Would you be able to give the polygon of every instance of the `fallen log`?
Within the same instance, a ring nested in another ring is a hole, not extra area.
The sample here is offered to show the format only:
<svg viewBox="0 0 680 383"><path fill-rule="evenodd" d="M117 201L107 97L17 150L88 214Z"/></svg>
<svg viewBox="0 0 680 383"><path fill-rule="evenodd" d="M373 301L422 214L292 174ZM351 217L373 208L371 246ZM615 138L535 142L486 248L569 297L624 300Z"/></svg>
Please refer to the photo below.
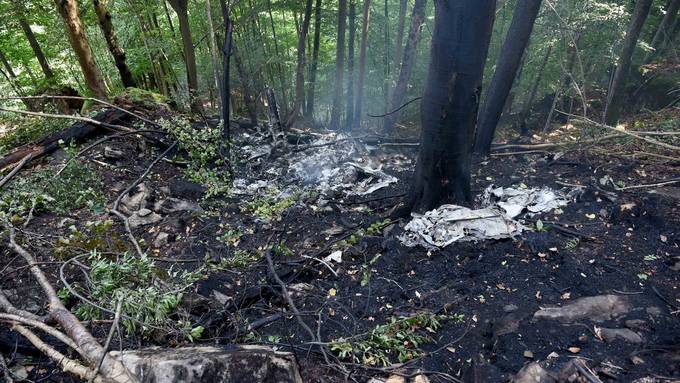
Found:
<svg viewBox="0 0 680 383"><path fill-rule="evenodd" d="M31 161L49 154L59 149L61 143L75 142L80 143L106 131L106 126L127 124L134 118L127 113L116 109L107 109L97 114L91 119L101 124L85 121L78 121L69 128L46 136L35 142L18 147L11 152L0 159L0 169L4 169L7 167L19 162L30 154L31 155Z"/></svg>

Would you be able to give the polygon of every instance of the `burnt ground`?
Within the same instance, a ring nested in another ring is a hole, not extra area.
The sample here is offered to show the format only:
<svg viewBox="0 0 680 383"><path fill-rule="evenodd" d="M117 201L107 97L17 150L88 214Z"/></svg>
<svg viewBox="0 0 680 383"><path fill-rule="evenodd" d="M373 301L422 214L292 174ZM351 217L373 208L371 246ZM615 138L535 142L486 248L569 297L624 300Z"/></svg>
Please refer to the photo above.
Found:
<svg viewBox="0 0 680 383"><path fill-rule="evenodd" d="M407 190L416 149L406 146L372 147L371 156L398 159L401 165L383 169L400 180L367 196L347 197L341 193L319 199L316 193L303 194L292 207L270 221L260 219L243 209L252 196L233 196L201 200L201 188L185 180L177 163L159 162L145 183L152 195L148 205L166 196L199 202L207 213L172 212L163 216L163 221L134 230L136 236L143 238L162 267L195 269L208 260L215 262L233 257L235 249L261 255L246 267L225 270L211 269L185 296L184 307L191 312L193 321L207 329L199 343L261 343L296 352L304 382L346 381L339 364L357 381L387 377L397 370L361 366L332 358L328 364L292 315L261 254L274 244L284 243L287 250L273 254L277 275L286 283L303 318L327 342L362 334L392 318L425 312L463 316L463 321L445 320L422 347L425 353L400 373L423 370L432 381L446 381L450 376L466 381L505 382L530 361L542 361L553 371L575 358L581 358L605 381L629 381L648 376L664 382L680 378L680 249L680 184L619 190L602 179L606 176L630 186L655 183L680 177L679 163L661 159L644 159L601 153L614 150L613 143L594 148L579 148L556 155L556 151L513 155L497 155L476 163L472 188L477 195L490 184L499 186L524 185L557 189L583 187L577 198L559 211L525 219L528 225L540 218L545 230L524 233L517 239L456 243L441 250L403 247L397 239L406 221L397 221L371 234L356 235L356 244L340 242L386 217ZM127 139L110 144L125 154L107 166L101 146L88 155L104 182L109 202L142 172L159 151L137 140ZM25 245L43 262L61 262L51 255L56 238L69 235L69 226L109 217L83 209L73 213L65 226L62 217L51 214L37 215L23 233ZM630 307L619 316L598 322L587 316L568 323L532 317L542 307L565 306L583 297L614 294L630 301ZM0 346L5 355L31 355L31 378L53 380L68 379L6 328L2 328ZM15 260L4 265L1 289L14 291L28 305L43 307L26 268ZM131 336L123 340L123 347L135 348L152 345L175 346L188 342L169 333L147 337ZM600 328L627 328L641 335L641 341L601 339ZM330 263L337 275L312 258L323 258L342 243L342 263ZM237 169L237 176L266 171L267 161L251 161ZM116 220L109 239L125 241L123 226ZM242 233L236 244L218 239L230 230ZM159 231L169 233L169 243L151 247ZM90 324L97 335L106 336L108 322ZM58 264L44 263L43 267L57 282ZM265 318L273 319L250 332L244 328ZM6 248L3 259L13 258ZM78 270L68 278L79 279Z"/></svg>

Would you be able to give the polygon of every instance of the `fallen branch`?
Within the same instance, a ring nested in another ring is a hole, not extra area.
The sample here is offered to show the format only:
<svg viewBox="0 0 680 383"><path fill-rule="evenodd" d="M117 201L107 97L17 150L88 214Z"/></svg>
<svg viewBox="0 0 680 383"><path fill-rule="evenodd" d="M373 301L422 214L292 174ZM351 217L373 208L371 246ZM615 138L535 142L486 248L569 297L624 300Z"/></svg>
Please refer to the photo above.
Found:
<svg viewBox="0 0 680 383"><path fill-rule="evenodd" d="M3 377L4 383L14 383L14 381L11 376L11 373L6 363L4 356L0 353L0 371L2 371L4 378Z"/></svg>
<svg viewBox="0 0 680 383"><path fill-rule="evenodd" d="M623 187L619 187L615 185L614 186L614 187L617 191L621 191L634 189L649 188L664 186L670 185L673 184L680 182L680 179L675 179L667 181L656 183L648 184L634 185Z"/></svg>
<svg viewBox="0 0 680 383"><path fill-rule="evenodd" d="M653 135L649 133L658 133L656 132L652 132L636 133L623 129L618 129L614 127L594 121L584 117L575 115L567 114L569 116L574 117L578 121L594 125L595 126L613 131L644 141L648 143L666 148L675 151L680 151L680 147L646 137L646 136Z"/></svg>
<svg viewBox="0 0 680 383"><path fill-rule="evenodd" d="M0 189L2 189L6 183L10 181L12 177L18 173L24 166L24 165L32 159L33 155L32 153L28 153L14 168L1 180L0 181Z"/></svg>
<svg viewBox="0 0 680 383"><path fill-rule="evenodd" d="M34 112L0 107L0 111L3 112L11 113L28 115L36 117L63 119L79 121L119 131L134 131L134 129L120 125L116 124L112 124L103 122L92 118L74 115L49 114L49 113Z"/></svg>

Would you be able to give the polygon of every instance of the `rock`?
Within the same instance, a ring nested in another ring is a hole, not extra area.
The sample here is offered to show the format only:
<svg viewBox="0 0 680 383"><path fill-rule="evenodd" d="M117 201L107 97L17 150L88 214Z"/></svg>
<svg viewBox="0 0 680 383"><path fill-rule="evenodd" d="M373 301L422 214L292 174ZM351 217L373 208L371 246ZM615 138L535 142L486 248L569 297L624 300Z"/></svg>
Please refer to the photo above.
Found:
<svg viewBox="0 0 680 383"><path fill-rule="evenodd" d="M584 319L588 319L595 322L600 322L612 319L620 316L630 311L632 307L627 297L616 295L599 295L601 296L584 297L576 300L571 303L561 307L555 307L543 308L537 311L534 315L534 319L544 319L557 320L564 323L571 323L578 320Z"/></svg>
<svg viewBox="0 0 680 383"><path fill-rule="evenodd" d="M103 154L105 158L115 160L123 158L124 154L121 150L118 150L113 148L109 146L105 146L104 149Z"/></svg>
<svg viewBox="0 0 680 383"><path fill-rule="evenodd" d="M151 194L145 183L141 183L134 188L131 192L124 196L121 200L121 204L122 210L128 213L134 212L146 207L147 201Z"/></svg>
<svg viewBox="0 0 680 383"><path fill-rule="evenodd" d="M512 380L513 383L556 383L556 380L552 376L549 371L545 369L537 362L533 362L524 366L515 376Z"/></svg>
<svg viewBox="0 0 680 383"><path fill-rule="evenodd" d="M138 211L131 215L128 219L129 224L131 229L134 229L138 227L156 223L162 221L162 216L147 209L143 209Z"/></svg>
<svg viewBox="0 0 680 383"><path fill-rule="evenodd" d="M226 305L227 303L228 302L232 300L232 298L216 290L212 290L212 295L215 300L222 305Z"/></svg>
<svg viewBox="0 0 680 383"><path fill-rule="evenodd" d="M630 343L637 344L642 343L643 341L642 337L637 333L629 329L620 329L602 328L598 328L596 331L600 337L604 340L608 342L612 342L617 339L621 339Z"/></svg>
<svg viewBox="0 0 680 383"><path fill-rule="evenodd" d="M189 347L173 349L162 349L158 348L110 353L115 357L119 358L125 367L138 377L143 377L145 383L236 383L241 382L264 383L303 383L294 358L291 353L274 351L270 348L261 346L244 346L226 348L210 347Z"/></svg>
<svg viewBox="0 0 680 383"><path fill-rule="evenodd" d="M627 320L624 322L626 327L631 329L633 330L644 331L648 331L651 329L647 321L639 319L630 319L632 320Z"/></svg>
<svg viewBox="0 0 680 383"><path fill-rule="evenodd" d="M518 308L519 307L513 304L508 304L503 307L503 311L507 313L510 313L516 311Z"/></svg>
<svg viewBox="0 0 680 383"><path fill-rule="evenodd" d="M522 320L522 316L515 313L511 313L494 322L493 327L493 334L494 338L498 338L498 337L516 332L519 328L520 321Z"/></svg>
<svg viewBox="0 0 680 383"><path fill-rule="evenodd" d="M206 192L206 188L199 184L191 182L181 179L176 179L169 183L170 194L177 198L183 198L195 200L201 199Z"/></svg>
<svg viewBox="0 0 680 383"><path fill-rule="evenodd" d="M392 375L384 382L387 383L406 383L406 379L402 376L398 375Z"/></svg>
<svg viewBox="0 0 680 383"><path fill-rule="evenodd" d="M430 383L429 377L428 379L427 376L422 374L418 374L420 375L416 375L414 379L413 378L412 383Z"/></svg>
<svg viewBox="0 0 680 383"><path fill-rule="evenodd" d="M159 248L169 243L169 234L164 232L159 232L154 240L153 245L154 247Z"/></svg>
<svg viewBox="0 0 680 383"><path fill-rule="evenodd" d="M203 210L198 203L174 198L168 198L157 202L154 206L154 210L159 213L168 214L170 213L187 211L194 212L203 212Z"/></svg>
<svg viewBox="0 0 680 383"><path fill-rule="evenodd" d="M528 359L533 359L534 357L534 356L533 352L529 350L525 350L523 354L524 357Z"/></svg>

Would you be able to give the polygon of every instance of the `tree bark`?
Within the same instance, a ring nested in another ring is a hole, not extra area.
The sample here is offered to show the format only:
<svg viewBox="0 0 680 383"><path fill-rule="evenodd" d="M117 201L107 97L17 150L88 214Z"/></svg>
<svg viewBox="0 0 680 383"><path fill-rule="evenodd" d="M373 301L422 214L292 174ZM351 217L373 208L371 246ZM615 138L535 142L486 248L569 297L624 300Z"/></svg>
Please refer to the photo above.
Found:
<svg viewBox="0 0 680 383"><path fill-rule="evenodd" d="M232 54L234 58L237 70L241 83L243 94L244 104L250 120L253 126L257 125L257 104L253 97L250 82L247 77L242 58L236 44L232 44Z"/></svg>
<svg viewBox="0 0 680 383"><path fill-rule="evenodd" d="M503 44L495 72L488 91L486 99L479 117L480 122L477 128L475 147L475 152L485 155L489 153L495 131L514 81L523 56L531 35L535 21L541 6L542 0L519 0L514 12L512 21Z"/></svg>
<svg viewBox="0 0 680 383"><path fill-rule="evenodd" d="M76 0L54 0L58 10L63 19L66 30L69 37L70 43L75 53L81 68L88 89L94 97L105 100L107 96L104 83L94 57L79 14L78 5Z"/></svg>
<svg viewBox="0 0 680 383"><path fill-rule="evenodd" d="M217 97L220 101L218 104L218 108L221 115L221 110L222 106L221 103L222 91L223 93L222 86L219 76L219 70L217 56L217 47L215 37L215 31L213 26L212 13L212 8L210 0L205 0L206 8L206 12L209 37L208 35L211 64L213 72L213 76L215 84L215 88L217 92Z"/></svg>
<svg viewBox="0 0 680 383"><path fill-rule="evenodd" d="M526 121L528 117L544 72L553 48L551 44L546 51L538 71L533 82L528 96L526 100L520 113L519 122L520 136L529 136L529 130L527 126Z"/></svg>
<svg viewBox="0 0 680 383"><path fill-rule="evenodd" d="M435 0L435 23L432 41L430 68L421 107L422 128L420 149L413 180L404 211L424 212L446 202L470 203L472 199L470 185L471 147L482 84L483 71L491 36L496 0Z"/></svg>
<svg viewBox="0 0 680 383"><path fill-rule="evenodd" d="M345 128L349 131L353 130L354 102L354 79L355 43L356 21L356 9L355 0L350 0L349 11L349 23L348 46L348 55L347 64L348 68L347 79L347 86Z"/></svg>
<svg viewBox="0 0 680 383"><path fill-rule="evenodd" d="M196 111L200 110L200 103L197 99L198 81L195 54L195 49L193 44L188 14L188 0L169 0L169 2L178 17L180 32L182 39L185 62L187 73L188 86L190 94L192 110Z"/></svg>
<svg viewBox="0 0 680 383"><path fill-rule="evenodd" d="M126 61L126 53L119 43L111 19L111 15L107 6L107 0L93 0L94 7L99 23L101 29L107 44L109 50L114 59L115 64L119 72L124 87L135 87L136 83Z"/></svg>
<svg viewBox="0 0 680 383"><path fill-rule="evenodd" d="M299 35L297 51L296 83L295 88L295 99L292 111L289 117L287 125L291 125L295 119L300 118L304 104L304 72L306 56L306 43L310 22L313 4L312 0L306 0L305 11L301 29Z"/></svg>
<svg viewBox="0 0 680 383"><path fill-rule="evenodd" d="M411 24L406 44L403 55L399 78L392 95L391 101L389 105L388 111L395 110L401 106L407 91L407 87L415 61L416 46L420 37L420 31L425 15L425 10L426 0L415 0L411 18ZM398 113L393 113L388 115L384 118L383 131L388 134L392 132Z"/></svg>
<svg viewBox="0 0 680 383"><path fill-rule="evenodd" d="M38 61L44 74L46 79L52 79L54 75L44 54L41 47L34 34L25 16L24 10L20 0L15 2L17 19Z"/></svg>
<svg viewBox="0 0 680 383"><path fill-rule="evenodd" d="M632 57L642 28L651 8L652 0L637 0L628 30L619 56L618 65L610 88L608 94L604 120L607 125L616 125L619 119L624 98L625 88L632 61Z"/></svg>
<svg viewBox="0 0 680 383"><path fill-rule="evenodd" d="M359 63L359 76L357 80L356 95L354 122L354 127L359 128L361 127L362 114L364 90L364 85L366 69L366 55L368 35L368 30L370 19L370 6L371 0L364 0L363 15L363 21L361 37L361 41Z"/></svg>
<svg viewBox="0 0 680 383"><path fill-rule="evenodd" d="M662 52L667 43L671 41L671 37L680 7L680 0L671 0L668 5L666 12L650 44L653 49L653 51L649 53L645 59L645 62L649 62L655 57Z"/></svg>
<svg viewBox="0 0 680 383"><path fill-rule="evenodd" d="M317 73L320 44L321 11L321 0L316 0L315 9L315 22L314 29L313 50L309 76L309 86L307 92L305 115L309 118L313 118L315 103L315 92Z"/></svg>
<svg viewBox="0 0 680 383"><path fill-rule="evenodd" d="M399 12L398 17L397 32L395 46L395 60L401 60L403 53L403 42L405 27L405 23L407 8L407 0L400 0ZM396 61L394 65L401 65L401 62Z"/></svg>
<svg viewBox="0 0 680 383"><path fill-rule="evenodd" d="M390 63L390 50L389 27L389 13L388 0L384 0L384 48L383 46L384 52L383 58L384 66L384 70L383 93L385 112L388 112L389 95L390 81L391 72Z"/></svg>
<svg viewBox="0 0 680 383"><path fill-rule="evenodd" d="M285 75L283 67L280 61L278 61L282 59L280 52L276 30L272 12L271 0L267 0L267 4L270 23L271 25L272 33L277 61L276 66L278 73L280 90L280 94L282 97L283 110L284 116L287 115L288 106L287 88L285 79Z"/></svg>
<svg viewBox="0 0 680 383"><path fill-rule="evenodd" d="M339 0L338 19L337 31L336 54L335 79L334 90L334 95L331 114L330 127L331 130L338 130L341 126L341 115L343 107L343 83L345 52L345 38L346 24L347 2L346 0Z"/></svg>

